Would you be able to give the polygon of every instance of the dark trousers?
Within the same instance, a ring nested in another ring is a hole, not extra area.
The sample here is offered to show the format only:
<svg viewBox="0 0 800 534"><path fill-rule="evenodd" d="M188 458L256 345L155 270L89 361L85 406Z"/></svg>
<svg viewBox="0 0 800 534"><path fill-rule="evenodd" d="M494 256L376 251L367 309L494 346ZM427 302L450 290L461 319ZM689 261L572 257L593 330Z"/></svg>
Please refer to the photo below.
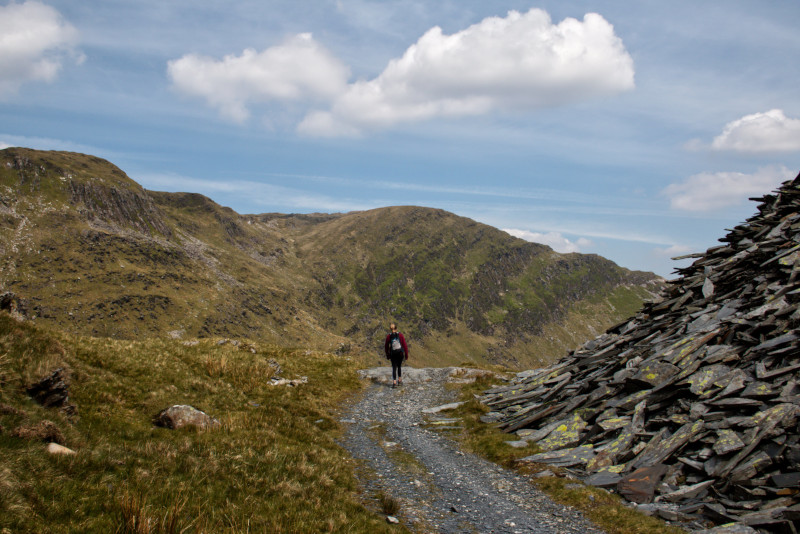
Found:
<svg viewBox="0 0 800 534"><path fill-rule="evenodd" d="M390 358L392 366L392 377L393 381L402 376L402 365L404 358L404 354L400 353L402 354L396 355L391 355Z"/></svg>

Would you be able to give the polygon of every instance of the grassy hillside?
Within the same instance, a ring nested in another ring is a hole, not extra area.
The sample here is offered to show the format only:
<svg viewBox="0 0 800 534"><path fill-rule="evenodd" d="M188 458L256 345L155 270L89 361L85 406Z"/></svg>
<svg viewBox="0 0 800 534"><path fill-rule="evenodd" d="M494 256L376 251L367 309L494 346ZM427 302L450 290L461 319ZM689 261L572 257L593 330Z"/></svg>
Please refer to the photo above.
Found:
<svg viewBox="0 0 800 534"><path fill-rule="evenodd" d="M348 309L349 316L335 317L326 325L350 335L370 339L379 346L388 321L397 319L412 339L423 341L417 348L425 361L443 365L469 361L499 363L513 366L534 364L539 354L561 354L565 349L603 332L611 320L617 321L636 311L658 285L654 275L628 271L597 255L557 254L548 247L520 240L491 227L439 210L414 207L394 207L349 214L300 226L296 231L300 246L296 256L313 272L321 273L316 292L311 292L321 308Z"/></svg>
<svg viewBox="0 0 800 534"><path fill-rule="evenodd" d="M151 339L143 342L89 338L43 330L0 313L0 467L0 531L21 532L210 532L396 532L358 502L348 458L334 441L341 431L332 412L342 396L358 388L353 358L245 343ZM55 368L66 368L71 379L69 400L77 406L76 416L36 405L25 393L25 388ZM220 430L203 431L169 430L152 425L153 415L173 404L190 404L221 420ZM73 456L51 456L35 433L49 420L63 445L77 451ZM307 375L308 383L293 388L267 385L278 363L287 379Z"/></svg>
<svg viewBox="0 0 800 534"><path fill-rule="evenodd" d="M73 332L122 339L150 337L241 337L332 351L355 347L371 352L373 364L378 362L387 322L397 320L411 341L413 363L433 365L469 362L529 367L559 355L634 312L660 285L655 275L628 271L598 256L556 253L542 245L528 243L486 225L439 210L415 207L397 207L335 215L240 215L198 194L147 192L111 163L91 156L13 148L0 151L0 290L15 292L23 301L29 318Z"/></svg>

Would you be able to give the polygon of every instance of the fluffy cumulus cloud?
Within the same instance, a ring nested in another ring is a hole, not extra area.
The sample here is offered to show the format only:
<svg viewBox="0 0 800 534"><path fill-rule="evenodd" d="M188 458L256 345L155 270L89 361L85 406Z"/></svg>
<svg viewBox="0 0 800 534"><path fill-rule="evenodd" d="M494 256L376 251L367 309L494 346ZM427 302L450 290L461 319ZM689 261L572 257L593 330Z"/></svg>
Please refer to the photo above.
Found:
<svg viewBox="0 0 800 534"><path fill-rule="evenodd" d="M558 232L539 233L516 229L505 229L503 230L513 236L521 238L527 241L543 244L549 246L558 253L566 253L579 252L592 244L590 240L584 238L580 238L575 242L571 241Z"/></svg>
<svg viewBox="0 0 800 534"><path fill-rule="evenodd" d="M752 174L733 172L701 173L692 176L683 182L670 185L662 191L670 200L671 207L678 210L700 212L717 210L746 202L748 198L766 194L778 187L781 183L794 177L793 173L785 167L775 167L771 166L762 168Z"/></svg>
<svg viewBox="0 0 800 534"><path fill-rule="evenodd" d="M328 102L345 90L350 70L314 39L311 34L299 34L278 45L259 52L252 49L245 49L240 56L229 55L220 60L191 53L168 63L168 74L175 89L181 93L202 98L225 117L236 122L243 122L249 118L251 106L271 101L312 100L323 99Z"/></svg>
<svg viewBox="0 0 800 534"><path fill-rule="evenodd" d="M366 130L384 128L400 123L424 120L439 117L455 117L481 114L496 110L526 110L557 105L601 95L613 94L634 88L634 62L610 23L598 14L587 13L581 21L570 17L555 25L546 11L532 9L526 13L511 11L505 18L491 17L452 35L445 35L438 26L429 30L399 58L392 60L376 79L357 81L335 100L329 110L310 112L299 126L299 131L311 135L332 136L357 134Z"/></svg>
<svg viewBox="0 0 800 534"><path fill-rule="evenodd" d="M28 1L21 4L13 2L5 6L0 6L0 97L15 94L22 84L33 81L51 82L56 78L66 60L83 61L83 56L75 50L78 39L78 32L74 27L64 20L58 11L51 7L35 1Z"/></svg>
<svg viewBox="0 0 800 534"><path fill-rule="evenodd" d="M729 150L743 152L785 152L800 151L800 119L787 118L781 109L774 109L766 112L748 115L727 124L724 128L722 133L713 140L711 147L716 150Z"/></svg>

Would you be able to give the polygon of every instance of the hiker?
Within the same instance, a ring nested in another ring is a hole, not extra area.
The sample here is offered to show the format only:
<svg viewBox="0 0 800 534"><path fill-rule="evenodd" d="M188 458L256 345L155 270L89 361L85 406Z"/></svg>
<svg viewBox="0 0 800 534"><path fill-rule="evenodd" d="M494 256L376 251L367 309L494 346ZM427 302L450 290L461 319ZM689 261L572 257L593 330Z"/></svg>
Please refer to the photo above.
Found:
<svg viewBox="0 0 800 534"><path fill-rule="evenodd" d="M392 377L393 381L392 388L398 385L402 385L402 373L401 368L403 360L408 360L408 348L403 334L397 331L397 327L395 323L390 323L390 333L386 336L385 343L385 352L386 358L390 360L392 365Z"/></svg>

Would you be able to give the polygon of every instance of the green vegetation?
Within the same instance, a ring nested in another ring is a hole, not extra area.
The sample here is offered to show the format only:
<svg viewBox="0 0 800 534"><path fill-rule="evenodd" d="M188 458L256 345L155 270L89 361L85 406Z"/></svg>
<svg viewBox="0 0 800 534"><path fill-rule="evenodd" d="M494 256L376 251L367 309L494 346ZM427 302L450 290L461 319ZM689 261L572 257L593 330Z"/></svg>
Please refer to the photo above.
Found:
<svg viewBox="0 0 800 534"><path fill-rule="evenodd" d="M0 473L0 530L35 532L389 532L393 530L358 502L350 461L334 441L340 432L334 411L342 396L359 388L352 358L311 351L245 343L189 342L150 340L139 342L90 338L45 331L0 313L0 448L4 452ZM76 417L34 404L23 388L59 366L67 369L71 377L70 400L79 408ZM221 429L209 431L171 430L154 427L150 420L158 411L174 404L190 404L221 420ZM14 429L47 421L52 421L75 456L48 455L41 440L16 438ZM284 377L308 376L308 383L294 388L267 385L278 363Z"/></svg>
<svg viewBox="0 0 800 534"><path fill-rule="evenodd" d="M584 512L591 521L610 534L683 534L683 529L666 525L663 521L643 514L624 505L621 498L602 489L584 485L574 480L555 476L551 477L531 478L531 482L541 489L557 502L571 506ZM540 452L534 443L524 448L514 448L504 442L514 440L514 436L501 431L493 426L482 423L478 418L489 410L475 399L474 395L489 389L492 384L492 378L483 378L472 384L461 386L462 397L466 402L453 413L463 419L465 428L458 438L467 449L505 467L513 469L525 474L531 475L546 469L557 472L558 468L534 464L517 462L522 458Z"/></svg>

